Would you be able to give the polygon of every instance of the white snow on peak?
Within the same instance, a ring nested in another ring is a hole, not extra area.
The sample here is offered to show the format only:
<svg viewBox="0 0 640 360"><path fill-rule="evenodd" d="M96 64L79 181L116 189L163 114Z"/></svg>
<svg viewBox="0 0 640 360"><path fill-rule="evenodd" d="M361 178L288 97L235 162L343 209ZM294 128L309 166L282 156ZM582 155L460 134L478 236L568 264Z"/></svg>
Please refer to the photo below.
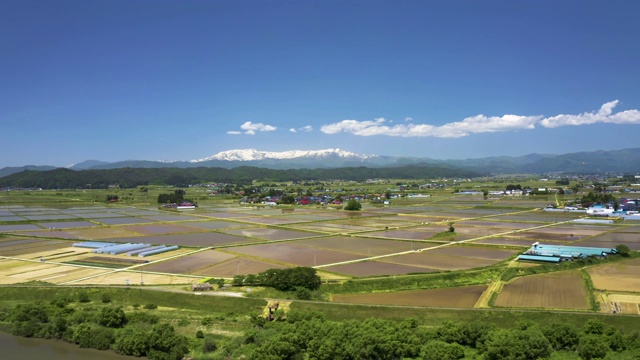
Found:
<svg viewBox="0 0 640 360"><path fill-rule="evenodd" d="M343 158L352 158L362 160L375 157L377 155L364 155L338 149L312 150L295 150L276 152L259 151L255 149L239 149L223 151L206 158L188 161L193 163L213 160L236 161L251 161L269 159L280 159L317 158L336 157Z"/></svg>

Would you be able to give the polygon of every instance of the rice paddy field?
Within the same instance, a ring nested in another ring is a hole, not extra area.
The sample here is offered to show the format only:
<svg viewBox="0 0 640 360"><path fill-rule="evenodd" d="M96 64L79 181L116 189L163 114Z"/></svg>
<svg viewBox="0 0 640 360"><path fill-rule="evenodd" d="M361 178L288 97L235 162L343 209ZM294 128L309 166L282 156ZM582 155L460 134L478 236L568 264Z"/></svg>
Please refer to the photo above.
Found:
<svg viewBox="0 0 640 360"><path fill-rule="evenodd" d="M547 274L535 275L517 278L513 281L504 285L495 302L495 306L522 308L542 308L565 309L588 309L589 305L587 289L581 274L575 270L571 272L564 272Z"/></svg>
<svg viewBox="0 0 640 360"><path fill-rule="evenodd" d="M563 245L610 247L623 243L633 250L640 250L640 226L621 223L610 225L572 224L584 214L541 211L549 201L509 198L483 200L481 196L459 195L400 200L398 206L367 206L359 213L317 206L279 208L222 203L201 207L194 211L161 210L151 206L107 205L101 204L61 207L10 205L0 206L0 284L16 284L31 281L42 281L63 285L122 285L126 283L152 285L187 284L198 279L254 274L273 268L304 266L316 267L325 279L387 278L473 270L495 267L520 266L513 259L536 242ZM333 302L459 308L480 307L494 293L492 306L512 308L535 308L585 310L590 309L589 294L582 272L574 271L518 277L506 283L489 281L479 285L435 289L332 295ZM596 291L609 296L608 306L629 315L639 308L634 296L640 296L640 262L633 260L588 267L586 272ZM130 242L157 245L177 245L180 249L143 258L137 256L96 254L89 249L74 247L74 242L97 241L117 244ZM449 226L456 228L454 233L449 233ZM522 268L534 266L527 262Z"/></svg>

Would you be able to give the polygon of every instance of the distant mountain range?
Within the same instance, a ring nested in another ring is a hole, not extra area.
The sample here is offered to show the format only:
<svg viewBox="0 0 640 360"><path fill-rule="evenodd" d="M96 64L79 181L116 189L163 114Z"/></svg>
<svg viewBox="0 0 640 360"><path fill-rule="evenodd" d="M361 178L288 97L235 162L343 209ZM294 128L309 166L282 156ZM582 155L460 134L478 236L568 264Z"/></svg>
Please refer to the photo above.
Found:
<svg viewBox="0 0 640 360"><path fill-rule="evenodd" d="M311 150L312 151L297 150L278 152L269 152L252 149L241 149L224 151L202 159L183 161L166 161L132 160L109 162L89 160L66 167L73 170L133 168L181 168L214 167L230 169L242 166L248 166L272 169L298 169L307 168L311 169L349 167L392 167L412 165L462 168L485 174L498 173L547 173L551 172L574 173L593 173L618 172L635 174L640 172L640 148L606 151L579 152L560 155L542 154L531 154L517 157L505 156L458 160L439 160L427 158L360 154L339 149ZM0 178L26 170L52 170L54 166L36 166L30 165L22 167L7 167L0 169Z"/></svg>

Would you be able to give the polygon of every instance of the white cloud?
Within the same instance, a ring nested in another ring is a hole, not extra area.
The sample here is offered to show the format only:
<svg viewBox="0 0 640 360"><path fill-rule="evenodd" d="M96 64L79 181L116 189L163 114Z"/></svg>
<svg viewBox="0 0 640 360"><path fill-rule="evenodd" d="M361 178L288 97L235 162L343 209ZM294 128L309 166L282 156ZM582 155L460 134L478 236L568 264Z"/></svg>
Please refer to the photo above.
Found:
<svg viewBox="0 0 640 360"><path fill-rule="evenodd" d="M414 124L412 118L405 118L405 123L391 125L394 121L388 121L383 118L362 121L354 120L345 120L335 123L324 125L319 129L326 134L348 133L360 136L369 136L380 135L400 137L424 137L457 138L479 133L486 133L534 129L537 124L550 128L568 125L583 125L597 123L632 124L640 124L640 110L628 110L613 114L613 109L618 105L618 100L603 104L599 111L574 115L560 115L544 118L540 116L528 116L508 114L501 116L486 116L482 114L466 118L461 121L453 122L438 126L427 124Z"/></svg>
<svg viewBox="0 0 640 360"><path fill-rule="evenodd" d="M435 137L450 138L463 137L475 133L493 132L502 131L524 129L533 129L540 116L528 116L506 115L499 117L487 117L483 115L477 115L477 116L464 119L463 121L450 123L440 126L436 126L425 124L400 124L392 126L385 125L386 121L383 117L370 121L344 120L337 123L322 126L321 131L327 134L334 134L342 132L350 133L361 136L384 135L402 137Z"/></svg>
<svg viewBox="0 0 640 360"><path fill-rule="evenodd" d="M618 99L610 102L603 104L598 111L584 113L576 115L567 115L563 114L543 119L540 123L543 127L552 128L569 125L577 126L578 125L585 125L597 123L630 124L640 124L640 111L636 110L629 110L620 112L613 114L613 110L619 103Z"/></svg>
<svg viewBox="0 0 640 360"><path fill-rule="evenodd" d="M313 129L313 127L309 125L295 129L297 128L290 128L289 131L293 133L302 132L311 132Z"/></svg>
<svg viewBox="0 0 640 360"><path fill-rule="evenodd" d="M406 117L405 120L405 122L409 122L413 121L413 118L409 117Z"/></svg>
<svg viewBox="0 0 640 360"><path fill-rule="evenodd" d="M249 121L241 125L240 127L244 132L244 134L253 135L257 132L262 132L273 131L277 129L275 126L268 125L260 123L253 123ZM243 132L237 131L228 131L227 134L237 135Z"/></svg>

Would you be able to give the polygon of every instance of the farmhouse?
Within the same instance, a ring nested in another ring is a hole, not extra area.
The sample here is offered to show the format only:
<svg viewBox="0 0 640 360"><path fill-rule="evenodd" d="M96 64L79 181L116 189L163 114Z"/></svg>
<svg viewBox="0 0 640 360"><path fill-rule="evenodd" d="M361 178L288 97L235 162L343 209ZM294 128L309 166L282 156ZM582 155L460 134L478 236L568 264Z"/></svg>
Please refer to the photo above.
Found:
<svg viewBox="0 0 640 360"><path fill-rule="evenodd" d="M589 256L605 257L610 254L614 254L618 252L615 248L582 247L576 246L565 246L540 244L537 242L532 245L530 249L518 257L518 260L540 261L547 262L558 263L562 261L567 261L581 258L585 258Z"/></svg>

